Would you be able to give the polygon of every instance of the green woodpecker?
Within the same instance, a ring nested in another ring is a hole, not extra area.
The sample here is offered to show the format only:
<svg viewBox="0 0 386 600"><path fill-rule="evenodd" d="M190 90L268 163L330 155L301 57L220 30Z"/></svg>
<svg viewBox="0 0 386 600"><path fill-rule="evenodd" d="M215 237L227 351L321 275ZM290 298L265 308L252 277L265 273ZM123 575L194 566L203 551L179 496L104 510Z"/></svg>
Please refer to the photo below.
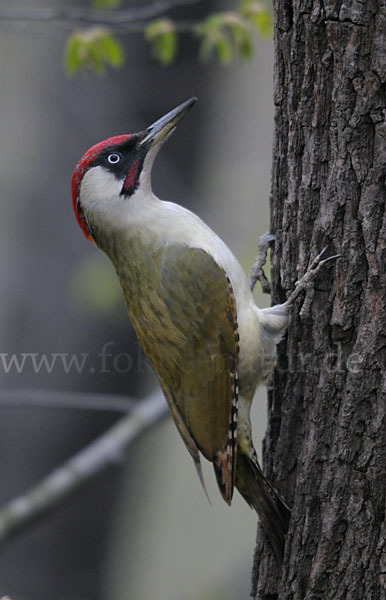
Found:
<svg viewBox="0 0 386 600"><path fill-rule="evenodd" d="M199 453L212 462L221 494L227 504L231 503L234 486L257 512L278 560L282 557L284 538L288 526L289 510L261 471L251 437L250 407L257 384L265 382L275 363L276 346L287 326L287 309L285 304L262 310L256 306L243 269L223 241L197 216L181 206L158 199L151 190L151 170L158 151L196 99L191 98L139 133L112 137L90 148L76 166L72 179L72 199L77 220L86 237L106 253L114 265L123 291L126 307L140 343L158 377L164 395L177 428L193 460L204 488Z"/></svg>

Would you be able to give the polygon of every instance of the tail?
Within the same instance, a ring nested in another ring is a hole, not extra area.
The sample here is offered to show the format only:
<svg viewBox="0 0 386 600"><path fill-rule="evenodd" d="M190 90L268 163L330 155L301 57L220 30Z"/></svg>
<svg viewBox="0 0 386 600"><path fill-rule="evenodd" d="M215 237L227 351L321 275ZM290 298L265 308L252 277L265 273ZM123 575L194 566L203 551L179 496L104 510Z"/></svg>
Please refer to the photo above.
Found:
<svg viewBox="0 0 386 600"><path fill-rule="evenodd" d="M287 532L291 513L288 507L275 490L263 474L257 460L239 452L237 459L237 465L235 485L240 493L251 507L255 509L260 519L261 525L269 540L276 557L278 564L282 564L284 549L285 536Z"/></svg>

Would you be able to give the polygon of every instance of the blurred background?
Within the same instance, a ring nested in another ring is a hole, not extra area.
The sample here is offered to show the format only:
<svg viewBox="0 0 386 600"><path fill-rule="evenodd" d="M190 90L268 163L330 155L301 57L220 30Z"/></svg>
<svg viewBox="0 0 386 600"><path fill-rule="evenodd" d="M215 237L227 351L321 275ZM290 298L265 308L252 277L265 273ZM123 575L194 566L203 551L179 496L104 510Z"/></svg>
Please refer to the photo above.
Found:
<svg viewBox="0 0 386 600"><path fill-rule="evenodd" d="M63 68L63 49L68 31L52 23L41 24L0 22L0 244L1 296L0 377L2 390L20 389L123 394L141 399L158 385L140 350L125 311L115 275L106 257L82 237L71 208L70 181L75 164L89 146L109 136L140 130L193 94L200 99L159 154L153 173L153 188L158 197L180 203L197 213L224 239L248 271L256 254L258 237L268 229L269 192L273 119L272 86L272 42L256 39L254 60L223 67L217 63L203 64L197 60L197 45L190 35L182 36L177 61L166 69L152 60L149 48L141 34L120 36L127 54L124 67L100 77L95 75L68 77ZM248 598L257 518L236 492L231 509L219 497L210 464L204 470L212 506L205 498L190 458L169 418L139 440L127 457L59 506L54 512L7 543L0 551L0 595L7 594L14 600L172 600L225 600ZM0 403L0 505L20 494L113 424L120 416L119 412L40 408ZM196 18L225 7L235 8L235 2L205 1L176 11L176 17ZM266 400L262 389L253 408L254 441L259 454L265 426ZM53 355L87 358L83 368L52 360ZM100 356L105 346L111 355L102 369ZM6 0L0 6L24 6L20 0ZM36 6L53 6L55 1L36 0ZM257 296L259 306L267 305L269 298ZM52 364L40 363L44 355ZM140 0L123 4L139 5Z"/></svg>

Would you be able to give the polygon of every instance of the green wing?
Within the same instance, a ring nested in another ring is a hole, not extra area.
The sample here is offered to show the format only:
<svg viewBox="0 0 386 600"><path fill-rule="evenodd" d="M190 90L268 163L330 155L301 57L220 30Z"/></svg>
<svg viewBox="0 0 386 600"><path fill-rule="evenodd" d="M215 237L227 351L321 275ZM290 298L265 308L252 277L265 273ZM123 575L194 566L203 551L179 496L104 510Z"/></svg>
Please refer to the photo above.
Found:
<svg viewBox="0 0 386 600"><path fill-rule="evenodd" d="M204 250L180 245L168 245L152 256L141 273L136 276L135 287L128 298L127 282L121 282L125 289L126 303L138 338L158 377L175 423L196 465L201 481L202 477L198 449L209 460L213 462L220 490L225 500L230 503L233 491L236 461L237 393L237 370L238 342L236 304L231 284L223 269Z"/></svg>

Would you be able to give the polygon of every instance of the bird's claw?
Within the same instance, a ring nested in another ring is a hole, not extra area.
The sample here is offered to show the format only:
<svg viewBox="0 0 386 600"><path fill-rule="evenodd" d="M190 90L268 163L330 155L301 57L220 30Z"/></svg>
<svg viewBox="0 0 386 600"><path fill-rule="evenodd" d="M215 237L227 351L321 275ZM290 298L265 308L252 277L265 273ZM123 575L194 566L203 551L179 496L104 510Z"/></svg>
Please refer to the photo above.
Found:
<svg viewBox="0 0 386 600"><path fill-rule="evenodd" d="M263 293L271 294L270 284L263 270L263 267L267 258L268 247L275 239L275 235L269 232L267 232L259 238L258 250L258 254L254 263L250 270L249 277L249 286L252 293L256 283L259 280L261 284Z"/></svg>
<svg viewBox="0 0 386 600"><path fill-rule="evenodd" d="M293 291L287 299L285 303L287 306L293 303L294 301L302 291L306 291L306 296L300 313L300 317L302 320L309 314L314 294L314 279L324 265L333 260L339 259L342 255L338 254L322 259L322 257L327 250L328 246L325 246L313 260L307 270L303 275L296 283Z"/></svg>

